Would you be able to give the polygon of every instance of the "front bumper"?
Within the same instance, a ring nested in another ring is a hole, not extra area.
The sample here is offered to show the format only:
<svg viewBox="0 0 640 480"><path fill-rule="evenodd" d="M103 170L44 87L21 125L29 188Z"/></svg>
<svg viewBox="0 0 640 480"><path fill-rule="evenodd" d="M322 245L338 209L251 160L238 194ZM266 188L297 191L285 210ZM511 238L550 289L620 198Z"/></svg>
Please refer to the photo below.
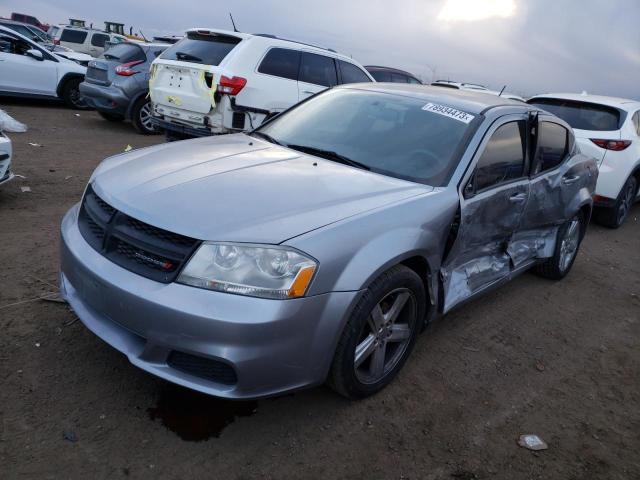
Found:
<svg viewBox="0 0 640 480"><path fill-rule="evenodd" d="M245 399L274 395L301 388L320 384L325 380L339 336L359 292L337 292L299 299L282 301L253 298L204 290L174 283L162 284L132 273L107 260L88 245L77 227L77 205L64 216L62 227L60 288L62 294L85 325L95 334L126 355L134 365L171 382L206 393L226 398ZM219 361L231 366L237 375L237 382L232 385L219 383L174 368L167 363L172 351L185 353Z"/></svg>
<svg viewBox="0 0 640 480"><path fill-rule="evenodd" d="M130 100L121 89L113 85L105 86L95 84L84 81L79 85L79 91L89 106L103 112L125 116L130 102Z"/></svg>
<svg viewBox="0 0 640 480"><path fill-rule="evenodd" d="M9 170L7 170L7 171L0 180L0 185L2 185L9 182L10 181L15 178L15 175Z"/></svg>

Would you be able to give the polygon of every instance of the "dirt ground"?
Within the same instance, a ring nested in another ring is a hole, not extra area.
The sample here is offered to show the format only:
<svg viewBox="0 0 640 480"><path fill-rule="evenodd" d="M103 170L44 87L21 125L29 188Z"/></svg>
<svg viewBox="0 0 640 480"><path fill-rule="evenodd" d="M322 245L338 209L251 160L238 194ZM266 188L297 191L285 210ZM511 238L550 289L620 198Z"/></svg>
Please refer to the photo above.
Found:
<svg viewBox="0 0 640 480"><path fill-rule="evenodd" d="M555 283L527 274L498 291L457 310L435 324L419 340L414 353L396 381L376 397L350 403L323 387L273 399L242 403L222 401L177 388L130 365L126 358L90 333L65 305L37 299L56 290L59 224L63 213L77 201L93 169L105 156L163 141L161 137L138 136L130 125L106 122L94 112L74 112L56 104L1 100L0 107L30 127L28 133L12 134L15 172L26 176L0 188L0 478L215 478L486 479L639 479L640 471L640 205L636 205L628 222L617 232L591 225L573 270L565 280ZM535 433L549 444L548 450L533 453L516 445L518 436ZM24 194L19 187L28 185L32 191Z"/></svg>

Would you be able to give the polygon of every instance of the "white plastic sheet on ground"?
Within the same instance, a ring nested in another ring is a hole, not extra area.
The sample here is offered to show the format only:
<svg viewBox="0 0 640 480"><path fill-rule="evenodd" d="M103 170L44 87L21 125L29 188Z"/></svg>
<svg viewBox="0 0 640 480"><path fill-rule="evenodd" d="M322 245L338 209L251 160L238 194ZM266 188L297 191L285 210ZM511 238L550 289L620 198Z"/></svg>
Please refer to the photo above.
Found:
<svg viewBox="0 0 640 480"><path fill-rule="evenodd" d="M4 111L0 109L0 131L19 133L26 132L28 127L24 124L16 120Z"/></svg>

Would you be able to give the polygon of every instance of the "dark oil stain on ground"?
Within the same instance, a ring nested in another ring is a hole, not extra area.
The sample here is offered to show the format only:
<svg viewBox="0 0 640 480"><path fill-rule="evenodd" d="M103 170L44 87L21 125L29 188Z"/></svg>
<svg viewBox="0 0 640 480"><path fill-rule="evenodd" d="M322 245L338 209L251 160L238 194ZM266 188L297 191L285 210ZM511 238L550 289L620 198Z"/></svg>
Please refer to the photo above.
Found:
<svg viewBox="0 0 640 480"><path fill-rule="evenodd" d="M147 410L149 417L153 420L159 419L164 426L186 441L202 441L215 437L219 437L223 430L237 418L253 415L257 408L257 401L231 401L218 398L187 389L175 386L166 386L160 393L156 406Z"/></svg>

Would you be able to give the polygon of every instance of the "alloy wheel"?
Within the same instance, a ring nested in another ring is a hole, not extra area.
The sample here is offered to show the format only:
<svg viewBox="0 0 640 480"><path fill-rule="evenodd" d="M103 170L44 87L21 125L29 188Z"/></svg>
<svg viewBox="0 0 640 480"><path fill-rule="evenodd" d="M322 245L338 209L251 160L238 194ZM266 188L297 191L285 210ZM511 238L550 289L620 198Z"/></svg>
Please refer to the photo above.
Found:
<svg viewBox="0 0 640 480"><path fill-rule="evenodd" d="M358 380L365 384L373 384L378 382L391 372L402 358L411 340L413 329L416 325L417 305L414 294L408 288L399 288L390 292L374 307L362 329L355 349L354 362L355 373Z"/></svg>
<svg viewBox="0 0 640 480"><path fill-rule="evenodd" d="M635 182L628 182L622 196L620 204L618 208L618 215L617 219L618 225L621 225L626 219L633 204L635 195Z"/></svg>
<svg viewBox="0 0 640 480"><path fill-rule="evenodd" d="M569 225L564 236L561 243L559 264L561 272L565 272L571 264L577 252L580 238L580 222L578 218L574 218Z"/></svg>
<svg viewBox="0 0 640 480"><path fill-rule="evenodd" d="M141 107L139 115L140 122L145 129L150 132L155 132L156 128L152 121L152 118L150 102L147 102Z"/></svg>

